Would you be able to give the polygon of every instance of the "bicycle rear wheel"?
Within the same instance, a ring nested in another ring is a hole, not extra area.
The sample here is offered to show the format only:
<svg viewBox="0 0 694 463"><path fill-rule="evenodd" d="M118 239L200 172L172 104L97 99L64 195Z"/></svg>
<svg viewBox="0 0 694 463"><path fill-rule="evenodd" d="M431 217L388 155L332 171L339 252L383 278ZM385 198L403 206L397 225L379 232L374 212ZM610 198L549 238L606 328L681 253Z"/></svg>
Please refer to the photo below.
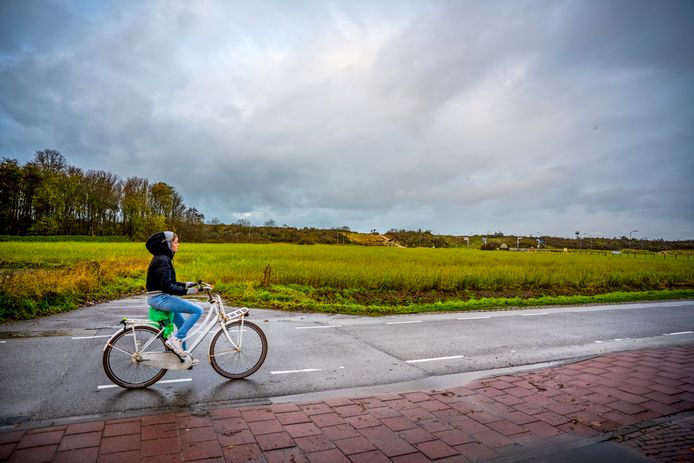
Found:
<svg viewBox="0 0 694 463"><path fill-rule="evenodd" d="M164 376L167 370L150 366L137 357L142 348L147 342L154 338L152 342L147 348L147 352L166 352L166 348L163 339L158 336L159 331L153 327L145 326L136 326L125 329L115 336L105 349L103 355L103 365L105 373L112 382L124 388L134 389L147 387L155 383Z"/></svg>
<svg viewBox="0 0 694 463"><path fill-rule="evenodd" d="M257 371L263 363L266 357L268 349L267 339L262 330L256 324L244 320L243 324L238 320L225 325L232 342L226 336L223 329L219 329L214 336L210 344L209 351L210 362L217 373L231 379L239 379L247 377Z"/></svg>

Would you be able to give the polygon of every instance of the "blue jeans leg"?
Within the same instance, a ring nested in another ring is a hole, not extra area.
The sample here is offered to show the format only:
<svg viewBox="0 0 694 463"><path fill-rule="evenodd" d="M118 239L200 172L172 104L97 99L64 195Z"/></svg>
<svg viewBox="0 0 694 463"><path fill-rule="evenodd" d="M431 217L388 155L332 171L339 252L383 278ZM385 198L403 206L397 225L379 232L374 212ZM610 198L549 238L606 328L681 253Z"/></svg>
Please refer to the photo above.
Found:
<svg viewBox="0 0 694 463"><path fill-rule="evenodd" d="M174 322L178 329L176 336L179 339L183 339L188 336L188 332L197 321L203 313L203 309L198 305L179 297L167 294L161 294L148 298L148 303L153 307L159 310L171 312L175 313L174 318ZM181 313L186 313L190 314L185 320Z"/></svg>

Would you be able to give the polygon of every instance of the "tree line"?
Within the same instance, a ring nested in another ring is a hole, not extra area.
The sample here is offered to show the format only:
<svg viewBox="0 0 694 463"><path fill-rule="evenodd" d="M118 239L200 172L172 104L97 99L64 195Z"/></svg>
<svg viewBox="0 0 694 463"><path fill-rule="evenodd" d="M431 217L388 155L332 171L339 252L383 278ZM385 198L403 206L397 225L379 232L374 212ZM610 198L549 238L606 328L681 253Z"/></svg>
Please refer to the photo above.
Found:
<svg viewBox="0 0 694 463"><path fill-rule="evenodd" d="M112 173L102 170L91 170L85 171L78 167L70 165L59 151L49 149L36 152L32 160L22 165L16 159L2 158L0 165L0 235L86 235L97 236L124 235L132 240L141 239L156 231L168 229L186 233L189 239L200 238L201 228L204 223L204 216L194 208L186 206L182 197L174 187L163 182L150 183L147 178L131 177L123 180Z"/></svg>

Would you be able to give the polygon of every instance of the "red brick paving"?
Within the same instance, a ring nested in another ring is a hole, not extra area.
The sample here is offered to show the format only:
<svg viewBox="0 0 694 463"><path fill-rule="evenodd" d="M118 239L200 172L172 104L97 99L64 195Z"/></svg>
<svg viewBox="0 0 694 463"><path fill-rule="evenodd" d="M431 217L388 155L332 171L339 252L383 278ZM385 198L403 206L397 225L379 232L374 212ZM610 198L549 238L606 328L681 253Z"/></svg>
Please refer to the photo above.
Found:
<svg viewBox="0 0 694 463"><path fill-rule="evenodd" d="M611 354L559 367L480 380L444 391L415 391L407 393L388 393L358 398L337 398L301 404L287 403L259 407L211 409L201 413L170 413L112 420L104 420L0 433L0 461L109 462L157 461L169 462L204 461L234 461L355 462L482 461L597 437L603 439L613 436L655 461L694 460L694 346L677 347Z"/></svg>

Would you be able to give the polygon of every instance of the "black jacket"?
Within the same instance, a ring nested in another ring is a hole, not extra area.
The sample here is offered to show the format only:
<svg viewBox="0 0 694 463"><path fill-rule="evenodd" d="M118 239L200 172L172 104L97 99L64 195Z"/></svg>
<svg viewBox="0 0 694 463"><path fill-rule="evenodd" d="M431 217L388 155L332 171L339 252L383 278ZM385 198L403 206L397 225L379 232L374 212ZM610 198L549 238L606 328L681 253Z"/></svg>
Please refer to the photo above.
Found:
<svg viewBox="0 0 694 463"><path fill-rule="evenodd" d="M161 291L168 294L179 295L185 295L187 291L185 283L176 282L176 275L172 261L174 254L168 247L163 231L152 235L146 240L146 247L153 256L148 268L146 284L147 291Z"/></svg>

